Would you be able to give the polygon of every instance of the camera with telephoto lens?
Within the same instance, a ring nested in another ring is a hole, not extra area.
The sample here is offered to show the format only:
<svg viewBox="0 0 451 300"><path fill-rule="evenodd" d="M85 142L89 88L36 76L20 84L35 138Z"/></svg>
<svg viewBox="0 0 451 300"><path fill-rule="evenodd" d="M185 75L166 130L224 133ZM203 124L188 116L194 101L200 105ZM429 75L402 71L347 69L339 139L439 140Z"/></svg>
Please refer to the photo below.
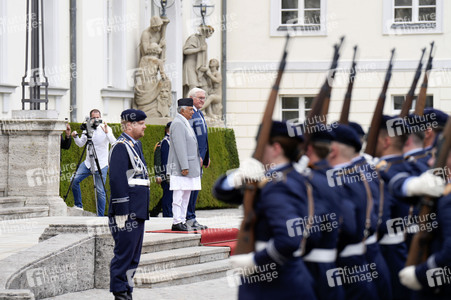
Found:
<svg viewBox="0 0 451 300"><path fill-rule="evenodd" d="M102 119L86 117L85 122L83 122L80 126L80 130L85 131L86 131L91 135L103 121L102 120Z"/></svg>

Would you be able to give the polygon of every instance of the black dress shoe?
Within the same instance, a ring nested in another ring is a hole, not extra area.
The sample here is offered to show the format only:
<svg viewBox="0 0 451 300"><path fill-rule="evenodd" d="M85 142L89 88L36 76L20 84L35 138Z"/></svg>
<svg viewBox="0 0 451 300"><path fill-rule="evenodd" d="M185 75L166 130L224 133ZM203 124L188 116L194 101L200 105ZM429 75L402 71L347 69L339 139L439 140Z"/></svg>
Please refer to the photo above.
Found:
<svg viewBox="0 0 451 300"><path fill-rule="evenodd" d="M193 225L190 225L191 228L199 230L203 230L208 228L207 226L199 224L197 221L198 220L194 220L192 224Z"/></svg>
<svg viewBox="0 0 451 300"><path fill-rule="evenodd" d="M118 300L127 300L131 298L128 297L128 293L125 291L123 292L117 292L113 293L113 294L115 298L113 299Z"/></svg>
<svg viewBox="0 0 451 300"><path fill-rule="evenodd" d="M173 224L171 230L174 231L189 231L189 230L186 224L184 223L180 223L176 224Z"/></svg>

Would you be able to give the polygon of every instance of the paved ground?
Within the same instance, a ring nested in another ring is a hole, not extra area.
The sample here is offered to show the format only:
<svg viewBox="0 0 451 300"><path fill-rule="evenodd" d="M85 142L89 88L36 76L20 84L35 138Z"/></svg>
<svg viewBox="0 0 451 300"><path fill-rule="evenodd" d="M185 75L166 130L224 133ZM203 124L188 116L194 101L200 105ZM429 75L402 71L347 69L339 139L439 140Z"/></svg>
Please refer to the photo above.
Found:
<svg viewBox="0 0 451 300"><path fill-rule="evenodd" d="M208 300L212 299L219 300L230 300L237 299L237 287L230 287L226 278L221 278L219 279L211 280L183 285L149 289L135 289L133 295L133 300L157 300L161 299L170 300ZM112 294L108 290L94 289L83 292L68 294L46 299L65 300L90 300L95 299L99 300L108 299L114 299Z"/></svg>
<svg viewBox="0 0 451 300"><path fill-rule="evenodd" d="M21 218L13 220L0 221L0 260L13 254L37 244L40 236L49 224L66 224L88 222L92 224L92 220L107 221L94 217L88 217L75 216L71 217L54 217L32 218ZM228 300L237 298L237 287L230 285L226 277L222 278L184 285L147 289L135 289L134 296L134 300L147 299L164 299L173 300L194 299L198 300L209 299ZM242 209L224 209L222 210L201 210L196 212L198 221L212 228L228 228L233 227L238 228L241 222L242 216ZM68 294L47 299L56 299L60 300L73 299L95 299L99 300L106 299L113 299L112 294L108 290L95 289L82 292ZM172 223L172 218L151 218L146 224L146 230L150 230L169 229Z"/></svg>

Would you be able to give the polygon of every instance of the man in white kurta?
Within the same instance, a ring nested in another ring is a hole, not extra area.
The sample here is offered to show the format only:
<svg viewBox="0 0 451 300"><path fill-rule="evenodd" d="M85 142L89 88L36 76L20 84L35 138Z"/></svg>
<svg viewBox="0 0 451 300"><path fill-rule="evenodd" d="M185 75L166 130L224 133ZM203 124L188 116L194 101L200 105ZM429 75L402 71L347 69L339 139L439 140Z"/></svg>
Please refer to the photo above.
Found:
<svg viewBox="0 0 451 300"><path fill-rule="evenodd" d="M197 139L193 130L188 121L193 116L193 99L189 98L183 98L178 100L178 113L172 122L170 129L171 146L169 152L167 168L166 169L170 178L170 188L173 192L173 200L172 204L173 220L172 231L188 231L189 229L186 223L186 215L191 191L201 189L201 182L200 177L201 169L201 161L198 149Z"/></svg>

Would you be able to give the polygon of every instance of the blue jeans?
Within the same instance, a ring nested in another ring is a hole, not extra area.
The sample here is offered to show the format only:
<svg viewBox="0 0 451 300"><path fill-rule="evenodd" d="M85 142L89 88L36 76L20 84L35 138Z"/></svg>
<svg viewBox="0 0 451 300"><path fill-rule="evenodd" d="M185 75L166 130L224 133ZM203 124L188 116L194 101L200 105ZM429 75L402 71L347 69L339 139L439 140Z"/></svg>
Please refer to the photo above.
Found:
<svg viewBox="0 0 451 300"><path fill-rule="evenodd" d="M74 202L75 206L82 208L83 207L81 194L80 183L82 181L86 178L91 175L91 171L87 168L84 162L82 162L79 167L76 173L73 181L72 190L74 198ZM105 193L100 176L99 172L97 170L95 173L95 186L97 193L97 206L98 216L104 216L106 197ZM101 170L103 179L103 183L106 183L107 172L108 170L108 165Z"/></svg>

